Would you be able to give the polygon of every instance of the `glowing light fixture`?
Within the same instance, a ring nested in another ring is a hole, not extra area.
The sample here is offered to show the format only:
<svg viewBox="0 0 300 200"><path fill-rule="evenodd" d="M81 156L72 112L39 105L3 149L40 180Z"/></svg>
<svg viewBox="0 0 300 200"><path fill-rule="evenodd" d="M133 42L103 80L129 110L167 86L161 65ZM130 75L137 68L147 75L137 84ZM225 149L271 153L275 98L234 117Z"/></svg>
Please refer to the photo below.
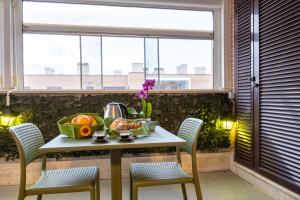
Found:
<svg viewBox="0 0 300 200"><path fill-rule="evenodd" d="M0 118L0 122L1 126L7 127L11 126L14 122L16 118L18 115L17 113L10 108L10 96L9 96L12 92L16 90L17 89L12 89L14 90L11 90L7 92L6 101L6 107L1 113Z"/></svg>
<svg viewBox="0 0 300 200"><path fill-rule="evenodd" d="M228 119L224 120L223 120L222 124L223 128L224 129L228 131L229 131L233 128L234 122L230 120L226 120Z"/></svg>
<svg viewBox="0 0 300 200"><path fill-rule="evenodd" d="M14 122L17 116L18 116L16 112L15 112L10 108L8 107L4 109L1 114L0 119L1 126L7 127L11 126Z"/></svg>

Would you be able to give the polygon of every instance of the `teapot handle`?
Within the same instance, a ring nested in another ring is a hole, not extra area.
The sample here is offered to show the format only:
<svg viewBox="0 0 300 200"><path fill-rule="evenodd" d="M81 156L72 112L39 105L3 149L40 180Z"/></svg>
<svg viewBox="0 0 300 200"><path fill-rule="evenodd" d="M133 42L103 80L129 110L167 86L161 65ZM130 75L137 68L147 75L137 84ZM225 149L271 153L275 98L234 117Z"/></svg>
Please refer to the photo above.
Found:
<svg viewBox="0 0 300 200"><path fill-rule="evenodd" d="M125 118L129 117L128 116L128 112L127 107L125 104L121 103L119 103L119 105L122 111L123 109L125 112L125 116L126 114Z"/></svg>

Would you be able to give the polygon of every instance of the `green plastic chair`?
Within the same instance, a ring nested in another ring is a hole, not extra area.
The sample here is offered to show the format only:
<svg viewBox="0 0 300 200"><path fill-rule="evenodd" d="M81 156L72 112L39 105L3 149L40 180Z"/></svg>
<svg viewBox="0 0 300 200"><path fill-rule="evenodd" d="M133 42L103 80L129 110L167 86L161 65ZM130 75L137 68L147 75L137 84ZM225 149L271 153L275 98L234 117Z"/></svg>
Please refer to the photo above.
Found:
<svg viewBox="0 0 300 200"><path fill-rule="evenodd" d="M197 143L200 131L203 124L202 120L194 118L187 118L181 125L177 136L183 138L187 142L184 147L176 147L177 162L167 162L145 163L132 163L130 170L130 200L138 200L138 188L148 186L166 185L173 184L181 184L184 199L187 200L187 196L185 184L188 183L193 183L195 187L197 198L198 200L202 200L202 197L199 179L197 171L196 153L197 147ZM190 154L192 158L192 172L193 176L189 176L186 172L183 171L181 164L181 151L184 151Z"/></svg>
<svg viewBox="0 0 300 200"><path fill-rule="evenodd" d="M82 192L90 191L90 200L100 200L99 175L99 171L98 167L86 167L66 169L56 170L46 170L46 155L41 153L39 149L44 144L44 140L42 135L39 129L33 124L26 123L19 125L10 128L9 130L13 137L17 145L19 153L20 161L20 177L19 200L24 200L26 196L37 195L37 199L41 200L43 194L65 193ZM30 187L26 188L26 168L30 163L38 158L42 158L42 164L41 168L42 172L40 177L38 181Z"/></svg>

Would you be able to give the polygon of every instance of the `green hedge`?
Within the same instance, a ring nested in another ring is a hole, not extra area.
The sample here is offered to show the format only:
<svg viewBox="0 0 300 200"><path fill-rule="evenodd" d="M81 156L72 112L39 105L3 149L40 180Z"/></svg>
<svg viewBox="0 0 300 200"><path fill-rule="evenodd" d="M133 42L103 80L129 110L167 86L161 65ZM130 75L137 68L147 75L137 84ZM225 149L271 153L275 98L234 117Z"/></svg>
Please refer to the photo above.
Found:
<svg viewBox="0 0 300 200"><path fill-rule="evenodd" d="M226 93L203 93L199 94L151 94L150 99L153 105L153 111L152 120L158 120L161 126L176 134L181 122L188 117L196 117L204 119L205 123L199 144L199 149L204 150L211 151L228 146L229 139L225 132L221 130L215 131L217 120L221 117L227 115L232 112L232 105L230 100L228 100ZM13 109L21 113L22 117L18 121L31 122L37 125L41 130L46 142L50 140L59 134L56 122L63 117L77 113L88 112L96 112L103 116L103 109L108 103L113 101L117 102L121 102L136 108L141 106L136 94L70 94L64 95L60 94L13 94L11 97L11 105ZM17 157L17 150L14 142L7 130L2 127L0 137L0 157L4 157L8 160ZM73 156L77 157L82 156L107 154L107 151L99 151L97 152L75 152L67 154L63 153L48 155L51 157L59 158L69 156ZM149 152L164 152L173 151L173 148L162 148L160 149L137 149L124 151L125 153L134 154ZM0 95L0 109L2 110L5 104L5 94Z"/></svg>

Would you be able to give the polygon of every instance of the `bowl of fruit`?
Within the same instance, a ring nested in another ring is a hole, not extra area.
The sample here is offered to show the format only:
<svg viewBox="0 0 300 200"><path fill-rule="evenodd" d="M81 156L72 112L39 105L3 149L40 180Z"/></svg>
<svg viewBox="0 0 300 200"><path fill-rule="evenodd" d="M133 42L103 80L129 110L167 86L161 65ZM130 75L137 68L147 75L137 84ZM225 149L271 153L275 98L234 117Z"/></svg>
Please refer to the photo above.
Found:
<svg viewBox="0 0 300 200"><path fill-rule="evenodd" d="M104 122L102 118L96 113L79 113L81 114L77 114L67 117L65 117L61 119L57 122L60 133L69 137L78 139L91 137L95 131L102 131L104 126Z"/></svg>

